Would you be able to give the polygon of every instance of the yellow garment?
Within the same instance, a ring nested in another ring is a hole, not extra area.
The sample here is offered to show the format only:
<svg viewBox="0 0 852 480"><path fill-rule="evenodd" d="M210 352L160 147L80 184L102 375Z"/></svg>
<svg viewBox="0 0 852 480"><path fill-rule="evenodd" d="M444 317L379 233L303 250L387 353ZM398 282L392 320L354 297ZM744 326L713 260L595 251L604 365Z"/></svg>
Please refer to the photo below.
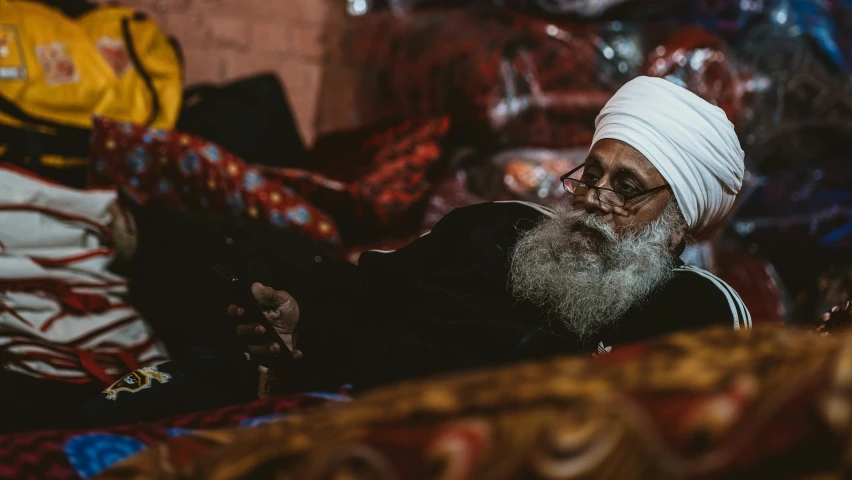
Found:
<svg viewBox="0 0 852 480"><path fill-rule="evenodd" d="M128 8L113 6L99 7L73 20L58 10L35 2L14 0L0 0L0 126L7 127L5 138L0 138L0 144L14 141L15 135L7 133L16 129L46 134L38 137L48 146L39 156L42 164L48 156L52 167L61 166L63 153L51 137L91 129L93 114L160 128L174 128L179 113L182 94L181 64L177 52L154 22ZM80 161L69 159L68 167Z"/></svg>
<svg viewBox="0 0 852 480"><path fill-rule="evenodd" d="M181 67L177 54L167 38L152 20L142 17L134 18L134 11L123 7L102 7L79 18L79 22L88 35L90 40L99 50L103 56L117 58L119 72L124 71L124 75L116 75L117 88L109 92L101 104L103 109L95 112L101 115L137 123L148 124L154 128L172 129L177 121L182 98ZM124 48L122 22L126 19L134 50L144 70L150 78L159 102L159 113L151 119L151 96L142 75L133 65L129 58L121 54Z"/></svg>

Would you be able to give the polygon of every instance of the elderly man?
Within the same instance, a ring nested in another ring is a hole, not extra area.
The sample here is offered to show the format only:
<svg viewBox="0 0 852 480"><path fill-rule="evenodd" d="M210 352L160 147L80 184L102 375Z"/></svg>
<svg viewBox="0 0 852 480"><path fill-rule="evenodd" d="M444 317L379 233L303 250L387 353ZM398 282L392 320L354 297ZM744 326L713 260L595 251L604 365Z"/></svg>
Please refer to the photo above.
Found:
<svg viewBox="0 0 852 480"><path fill-rule="evenodd" d="M360 389L439 372L558 354L580 353L601 355L621 345L671 331L725 324L737 329L751 327L750 315L736 292L712 274L679 261L687 235L718 221L730 210L743 181L743 154L731 124L721 110L686 90L662 79L639 77L620 89L597 117L593 145L584 164L562 177L567 200L553 209L515 201L481 204L452 211L428 234L395 252L365 252L347 282L349 294L304 302L297 295L256 284L251 288L275 328L302 361L310 363L312 355L326 356L320 362ZM255 356L282 355L276 344L256 345L263 326L244 322L236 328ZM232 305L228 310L231 316L244 316L244 309ZM334 352L323 344L336 345Z"/></svg>

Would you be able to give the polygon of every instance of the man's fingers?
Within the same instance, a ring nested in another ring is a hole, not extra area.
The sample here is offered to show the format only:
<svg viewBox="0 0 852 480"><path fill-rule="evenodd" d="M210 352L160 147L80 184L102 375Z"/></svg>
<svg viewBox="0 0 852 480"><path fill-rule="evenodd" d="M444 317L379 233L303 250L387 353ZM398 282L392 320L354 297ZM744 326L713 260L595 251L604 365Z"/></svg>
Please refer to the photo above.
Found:
<svg viewBox="0 0 852 480"><path fill-rule="evenodd" d="M227 315L237 317L242 316L246 313L245 312L242 308L237 306L237 305L232 304L227 307L226 311Z"/></svg>
<svg viewBox="0 0 852 480"><path fill-rule="evenodd" d="M249 345L248 350L251 355L261 356L274 356L280 354L280 346L276 343L270 343L263 345Z"/></svg>
<svg viewBox="0 0 852 480"><path fill-rule="evenodd" d="M271 288L255 282L251 287L253 295L261 306L267 319L271 321L275 326L284 328L288 327L292 329L299 318L299 308L298 304L292 296L285 291L277 291Z"/></svg>
<svg viewBox="0 0 852 480"><path fill-rule="evenodd" d="M249 336L262 335L265 333L265 329L262 325L254 323L248 323L246 324L241 324L237 325L237 334L241 336Z"/></svg>
<svg viewBox="0 0 852 480"><path fill-rule="evenodd" d="M281 301L276 294L276 292L273 288L264 286L261 283L255 282L251 287L252 294L258 302L265 307L270 308L277 308L281 303Z"/></svg>

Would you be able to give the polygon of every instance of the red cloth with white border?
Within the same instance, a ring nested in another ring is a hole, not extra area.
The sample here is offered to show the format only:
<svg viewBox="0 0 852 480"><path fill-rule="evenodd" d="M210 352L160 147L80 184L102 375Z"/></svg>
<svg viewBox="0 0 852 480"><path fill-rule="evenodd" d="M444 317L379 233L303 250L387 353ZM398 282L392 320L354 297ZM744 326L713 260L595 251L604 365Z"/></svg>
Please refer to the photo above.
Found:
<svg viewBox="0 0 852 480"><path fill-rule="evenodd" d="M0 345L4 369L40 378L82 383L96 380L106 383L130 370L163 362L168 359L166 351L142 316L124 300L128 289L126 279L107 270L116 252L107 246L111 235L109 207L117 200L115 189L78 190L51 183L15 166L0 163Z"/></svg>

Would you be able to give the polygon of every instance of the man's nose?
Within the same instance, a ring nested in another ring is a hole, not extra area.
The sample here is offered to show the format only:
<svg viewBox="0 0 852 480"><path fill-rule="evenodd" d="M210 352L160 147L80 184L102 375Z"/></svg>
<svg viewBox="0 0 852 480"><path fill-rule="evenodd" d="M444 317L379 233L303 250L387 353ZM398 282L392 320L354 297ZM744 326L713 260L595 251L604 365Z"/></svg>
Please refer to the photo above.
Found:
<svg viewBox="0 0 852 480"><path fill-rule="evenodd" d="M579 197L582 207L589 213L593 213L597 212L606 213L610 212L610 206L600 201L598 197L598 191L594 188L589 188L586 194Z"/></svg>

